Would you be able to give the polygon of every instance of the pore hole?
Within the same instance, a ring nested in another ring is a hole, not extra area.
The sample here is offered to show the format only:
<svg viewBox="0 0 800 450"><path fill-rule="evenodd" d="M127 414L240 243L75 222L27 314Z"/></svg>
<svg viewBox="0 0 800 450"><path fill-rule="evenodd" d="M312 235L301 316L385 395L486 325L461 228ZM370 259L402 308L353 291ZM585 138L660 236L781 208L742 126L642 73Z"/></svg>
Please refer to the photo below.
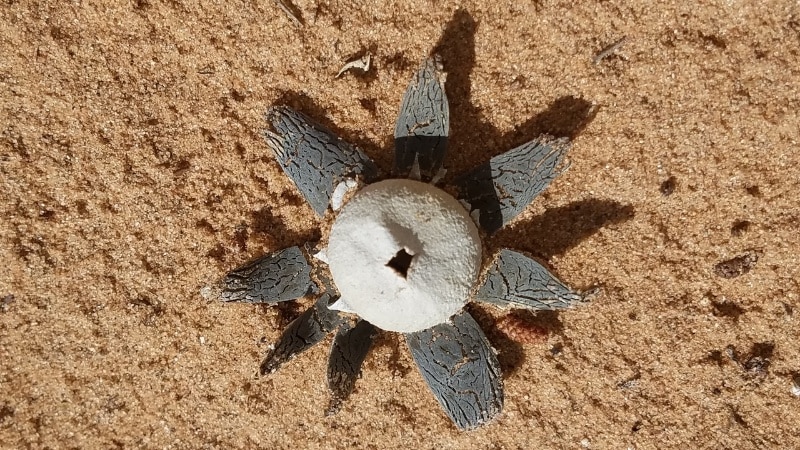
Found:
<svg viewBox="0 0 800 450"><path fill-rule="evenodd" d="M407 277L407 273L413 259L414 255L410 254L404 249L400 249L390 261L385 265L395 270L398 274L405 278Z"/></svg>

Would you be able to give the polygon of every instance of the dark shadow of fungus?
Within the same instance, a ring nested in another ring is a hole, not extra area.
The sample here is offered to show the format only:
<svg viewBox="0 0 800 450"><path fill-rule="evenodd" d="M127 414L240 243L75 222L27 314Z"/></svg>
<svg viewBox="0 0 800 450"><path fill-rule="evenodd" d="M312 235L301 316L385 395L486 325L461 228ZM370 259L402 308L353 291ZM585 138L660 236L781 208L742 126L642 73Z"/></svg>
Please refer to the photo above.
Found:
<svg viewBox="0 0 800 450"><path fill-rule="evenodd" d="M392 377L403 378L415 368L408 364L403 357L408 351L406 346L405 339L402 334L396 333L386 332L379 329L378 334L373 342L373 346L368 355L364 367L370 370L384 369L387 368L391 373ZM370 355L382 353L383 352L388 352L388 356L386 360L382 359L372 358Z"/></svg>
<svg viewBox="0 0 800 450"><path fill-rule="evenodd" d="M589 125L596 115L598 108L593 109L591 103L583 99L572 96L562 96L554 101L548 108L517 127L512 134L515 142L524 143L541 134L546 134L558 138L564 137L573 140Z"/></svg>
<svg viewBox="0 0 800 450"><path fill-rule="evenodd" d="M280 329L284 329L292 322L299 317L302 312L302 307L300 303L296 301L287 301L285 302L279 302L273 305L267 304L258 304L258 309L262 314L271 315L277 312L276 319L276 328Z"/></svg>
<svg viewBox="0 0 800 450"><path fill-rule="evenodd" d="M470 77L476 63L475 40L478 24L468 11L459 8L448 24L433 52L441 56L447 75L446 90L450 107L450 128L448 148L458 151L449 151L445 165L448 170L444 184L452 184L456 178L473 170L490 171L488 160L492 157L530 141L544 134L559 138L575 139L592 121L597 111L589 101L572 96L559 97L546 109L517 126L514 131L504 134L484 118L481 110L472 103ZM605 224L622 222L634 217L633 207L608 200L588 199L550 210L521 227L507 228L497 234L494 240L497 245L519 250L527 250L546 259L554 255L563 253L594 233ZM480 216L485 229L499 229L502 222L499 212L493 216L486 214ZM496 211L499 203L498 198L482 197L481 211ZM535 249L519 249L518 242L535 242ZM479 192L494 192L490 186L484 186Z"/></svg>
<svg viewBox="0 0 800 450"><path fill-rule="evenodd" d="M454 176L463 174L492 157L530 141L544 134L572 139L578 136L592 120L596 111L588 101L572 96L565 96L556 100L546 109L516 127L514 131L504 134L488 121L484 120L482 111L471 102L471 74L476 64L475 40L478 24L468 11L460 9L455 12L432 53L440 55L447 75L445 87L450 107L450 130L448 147L458 151L449 151L446 160L448 171L445 182L451 182Z"/></svg>
<svg viewBox="0 0 800 450"><path fill-rule="evenodd" d="M593 234L606 225L622 223L627 221L634 217L635 211L632 205L624 205L612 200L588 199L578 201L559 207L548 209L542 214L532 218L529 222L515 226L507 227L499 232L493 242L491 248L500 248L505 247L527 252L547 260L553 256L562 254ZM525 242L531 242L533 247L528 249L520 245Z"/></svg>
<svg viewBox="0 0 800 450"><path fill-rule="evenodd" d="M519 309L511 312L512 315L532 326L545 331L548 335L552 334L559 335L563 335L563 324L559 317L559 311L548 310L534 311Z"/></svg>
<svg viewBox="0 0 800 450"><path fill-rule="evenodd" d="M321 235L319 229L315 227L307 230L296 231L289 228L285 225L287 222L282 216L273 214L271 208L265 206L258 210L251 212L251 217L250 226L252 231L251 238L263 242L271 247L282 248L293 246L302 246L307 242L314 242L319 241ZM269 242L272 240L276 242Z"/></svg>

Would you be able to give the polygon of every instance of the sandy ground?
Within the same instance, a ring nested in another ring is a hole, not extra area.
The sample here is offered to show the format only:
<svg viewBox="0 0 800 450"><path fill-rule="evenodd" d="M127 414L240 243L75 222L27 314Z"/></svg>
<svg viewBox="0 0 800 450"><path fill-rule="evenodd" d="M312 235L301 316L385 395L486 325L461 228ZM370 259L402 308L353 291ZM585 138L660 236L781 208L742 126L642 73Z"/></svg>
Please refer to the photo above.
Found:
<svg viewBox="0 0 800 450"><path fill-rule="evenodd" d="M800 5L793 1L648 2L473 2L395 1L384 7L377 2L294 0L302 25L296 27L272 1L108 1L34 2L9 0L0 5L0 399L0 448L708 448L715 449L800 448L799 251ZM570 169L511 226L486 242L487 250L509 247L532 253L578 290L600 285L602 292L588 307L556 314L514 314L483 306L471 307L499 353L505 373L505 410L496 422L470 433L457 432L427 390L400 336L385 333L369 356L353 396L338 415L326 417L325 363L330 339L268 377L255 376L259 362L284 325L314 299L278 309L203 299L201 290L250 257L320 237L320 222L279 168L261 136L265 109L282 102L305 111L363 149L387 173L391 166L393 124L405 86L422 59L434 48L444 57L452 117L448 179L544 132L574 138ZM334 77L343 63L369 51L375 59L371 72ZM547 334L517 343L509 323ZM624 36L623 45L595 64L597 53Z"/></svg>

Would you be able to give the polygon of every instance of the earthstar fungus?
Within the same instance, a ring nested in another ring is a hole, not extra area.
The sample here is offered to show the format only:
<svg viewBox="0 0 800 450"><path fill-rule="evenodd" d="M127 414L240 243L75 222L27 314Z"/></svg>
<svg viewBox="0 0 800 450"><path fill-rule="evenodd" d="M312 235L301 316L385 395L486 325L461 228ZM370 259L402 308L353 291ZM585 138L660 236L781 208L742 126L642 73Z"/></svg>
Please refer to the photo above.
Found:
<svg viewBox="0 0 800 450"><path fill-rule="evenodd" d="M378 182L378 169L365 154L308 117L283 105L271 108L266 115L272 127L265 136L281 167L320 218L329 208L339 211L327 240L327 248L318 252L292 247L265 255L225 275L221 300L273 304L319 294L318 300L285 329L260 366L265 375L335 331L328 366L328 386L333 396L327 413L335 413L352 391L378 329L403 333L422 377L449 417L459 429L472 429L488 422L503 410L503 390L498 358L482 330L464 306L472 299L507 308L562 309L585 303L585 297L567 287L535 260L508 249L501 249L487 268L481 269L481 242L478 227L489 236L517 217L564 169L563 159L570 145L566 139L539 138L497 156L454 181L456 198L434 185L443 178L449 128L449 108L444 88L445 76L437 56L426 60L407 88L395 128L395 160L391 178ZM316 255L315 269L308 263Z"/></svg>
<svg viewBox="0 0 800 450"><path fill-rule="evenodd" d="M342 297L331 308L354 313L383 330L407 333L421 331L448 320L466 304L479 274L481 259L481 244L478 230L463 207L452 196L429 184L405 179L391 179L378 182L361 189L342 209L331 228L327 253L328 264L335 284ZM406 254L407 262L394 261Z"/></svg>

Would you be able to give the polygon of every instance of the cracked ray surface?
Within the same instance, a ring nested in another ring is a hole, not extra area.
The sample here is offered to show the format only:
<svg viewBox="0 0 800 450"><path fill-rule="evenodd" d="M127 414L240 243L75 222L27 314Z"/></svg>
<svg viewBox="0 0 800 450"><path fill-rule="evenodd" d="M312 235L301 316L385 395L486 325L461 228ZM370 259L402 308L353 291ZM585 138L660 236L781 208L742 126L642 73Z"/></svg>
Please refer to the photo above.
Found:
<svg viewBox="0 0 800 450"><path fill-rule="evenodd" d="M351 394L361 371L361 366L377 335L377 328L365 320L359 320L354 326L344 325L337 332L331 350L328 365L328 387L332 395L326 415L337 413L341 405Z"/></svg>
<svg viewBox="0 0 800 450"><path fill-rule="evenodd" d="M427 59L410 83L404 95L399 115L395 127L395 158L393 175L397 177L406 177L430 181L439 175L446 152L449 129L449 108L444 86L446 76L442 69L441 61L436 56Z"/></svg>
<svg viewBox="0 0 800 450"><path fill-rule="evenodd" d="M543 266L534 260L520 253L503 248L498 254L489 269L484 283L475 295L475 300L492 303L504 307L517 307L538 310L550 310L563 309L575 306L584 302L584 297L569 288L556 278Z"/></svg>
<svg viewBox="0 0 800 450"><path fill-rule="evenodd" d="M220 298L226 302L232 302L267 303L272 304L284 301L294 300L317 291L317 287L310 277L311 268L299 247L295 246L270 254L263 256L228 273L223 280L224 287Z"/></svg>
<svg viewBox="0 0 800 450"><path fill-rule="evenodd" d="M462 430L473 429L490 420L503 409L503 393L501 375L497 357L480 327L468 312L463 311L451 318L451 323L442 323L426 330L406 334L407 342L413 357L424 379L444 410L455 424Z"/></svg>
<svg viewBox="0 0 800 450"><path fill-rule="evenodd" d="M278 162L284 171L292 180L319 217L324 216L335 187L341 182L360 176L367 182L371 181L377 176L377 167L363 152L344 141L327 129L303 114L284 106L270 108L267 114L267 119L272 125L275 131L266 131L265 136L268 144L275 154Z"/></svg>
<svg viewBox="0 0 800 450"><path fill-rule="evenodd" d="M555 139L544 138L534 140L492 158L489 162L458 178L455 183L459 191L459 199L465 204L478 225L491 234L497 231L517 216L558 176L564 171L559 168L570 145L566 138Z"/></svg>
<svg viewBox="0 0 800 450"><path fill-rule="evenodd" d="M332 295L324 293L312 307L308 309L287 326L279 338L273 349L268 353L260 367L260 374L265 374L274 372L284 363L321 341L333 330L341 324L343 320L338 313L327 308L333 299Z"/></svg>

